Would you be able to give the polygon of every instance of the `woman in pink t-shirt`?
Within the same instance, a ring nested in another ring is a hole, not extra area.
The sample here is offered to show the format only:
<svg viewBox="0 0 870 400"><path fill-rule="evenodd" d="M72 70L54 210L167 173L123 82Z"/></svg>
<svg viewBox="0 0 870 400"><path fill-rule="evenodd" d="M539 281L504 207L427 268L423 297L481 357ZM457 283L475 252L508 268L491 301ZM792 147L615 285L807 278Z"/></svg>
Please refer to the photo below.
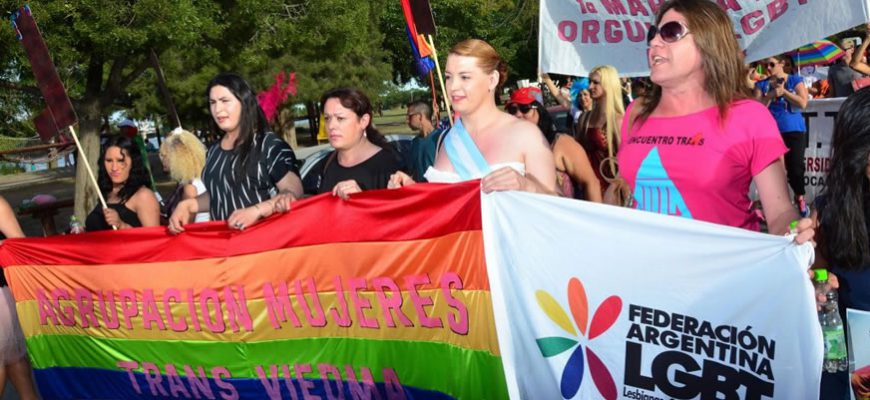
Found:
<svg viewBox="0 0 870 400"><path fill-rule="evenodd" d="M759 222L750 211L749 186L754 179L760 197L770 234L786 234L791 222L798 219L798 213L789 200L784 167L780 158L786 150L774 121L765 107L752 99L745 82L744 67L730 18L715 2L674 0L664 3L648 33L648 59L653 87L649 96L633 103L623 120L622 141L618 156L620 174L632 191L635 208L754 230L758 230ZM810 219L804 219L798 224L799 242L810 240L813 234Z"/></svg>

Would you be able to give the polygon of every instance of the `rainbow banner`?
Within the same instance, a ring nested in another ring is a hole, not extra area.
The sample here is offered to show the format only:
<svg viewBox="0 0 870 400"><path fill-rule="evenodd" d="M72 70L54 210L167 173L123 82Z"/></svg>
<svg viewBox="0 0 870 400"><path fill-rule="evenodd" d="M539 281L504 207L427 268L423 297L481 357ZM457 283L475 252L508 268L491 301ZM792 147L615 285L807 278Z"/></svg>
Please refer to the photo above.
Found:
<svg viewBox="0 0 870 400"><path fill-rule="evenodd" d="M481 225L479 182L451 185L418 185L398 191L371 191L345 201L325 195L294 203L292 212L272 218L242 232L228 231L222 222L198 224L179 236L170 236L161 228L98 232L74 236L7 240L0 248L0 259L14 296L41 394L52 399L185 398L190 399L493 399L508 397L495 328L489 280L486 273Z"/></svg>

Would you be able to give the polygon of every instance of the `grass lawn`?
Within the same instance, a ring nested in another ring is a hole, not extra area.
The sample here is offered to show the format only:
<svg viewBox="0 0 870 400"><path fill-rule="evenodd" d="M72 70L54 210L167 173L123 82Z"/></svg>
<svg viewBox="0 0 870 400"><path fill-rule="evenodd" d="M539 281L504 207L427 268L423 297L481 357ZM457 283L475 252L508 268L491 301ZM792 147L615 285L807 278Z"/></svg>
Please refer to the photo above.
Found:
<svg viewBox="0 0 870 400"><path fill-rule="evenodd" d="M375 125L381 133L385 135L394 134L402 134L413 135L414 133L407 125L406 111L404 107L399 107L388 110L384 110L383 116L374 115L374 121Z"/></svg>
<svg viewBox="0 0 870 400"><path fill-rule="evenodd" d="M387 135L395 134L414 135L415 133L407 126L406 111L404 107L400 107L388 110L384 110L383 116L374 115L374 121L375 125L382 134ZM307 127L299 127L296 132L297 134L297 140L300 148L314 146L318 144L311 141L311 136Z"/></svg>

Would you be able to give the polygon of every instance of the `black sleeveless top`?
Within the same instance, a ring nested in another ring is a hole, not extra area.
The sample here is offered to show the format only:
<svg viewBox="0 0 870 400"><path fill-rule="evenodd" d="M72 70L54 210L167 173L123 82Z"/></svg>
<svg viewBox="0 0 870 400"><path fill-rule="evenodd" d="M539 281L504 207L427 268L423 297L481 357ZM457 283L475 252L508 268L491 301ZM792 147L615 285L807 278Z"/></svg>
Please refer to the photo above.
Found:
<svg viewBox="0 0 870 400"><path fill-rule="evenodd" d="M103 214L101 204L98 204L92 212L87 217L85 223L85 229L89 232L103 230L108 230L113 228L105 221ZM120 219L125 223L133 227L141 227L142 225L136 213L128 208L122 203L115 204L107 204L108 207L118 212Z"/></svg>

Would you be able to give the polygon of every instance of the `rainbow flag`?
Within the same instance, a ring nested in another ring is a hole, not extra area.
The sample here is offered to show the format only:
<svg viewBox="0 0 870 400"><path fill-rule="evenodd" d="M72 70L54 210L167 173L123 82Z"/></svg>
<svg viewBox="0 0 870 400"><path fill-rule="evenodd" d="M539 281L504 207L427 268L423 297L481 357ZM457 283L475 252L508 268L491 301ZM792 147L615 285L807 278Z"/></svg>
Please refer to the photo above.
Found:
<svg viewBox="0 0 870 400"><path fill-rule="evenodd" d="M294 203L292 212L268 219L244 231L229 231L221 221L195 225L179 236L169 236L162 227L57 237L7 240L0 248L0 258L15 300L39 388L44 398L63 399L157 398L224 399L341 399L492 399L508 397L494 323L490 286L485 266L480 214L479 181L453 185L416 185L407 189L365 192L344 201L326 194Z"/></svg>
<svg viewBox="0 0 870 400"><path fill-rule="evenodd" d="M400 0L406 23L406 32L414 59L415 66L419 75L422 76L427 74L435 68L435 61L431 58L432 50L427 43L423 34L418 32L417 27L410 0Z"/></svg>

